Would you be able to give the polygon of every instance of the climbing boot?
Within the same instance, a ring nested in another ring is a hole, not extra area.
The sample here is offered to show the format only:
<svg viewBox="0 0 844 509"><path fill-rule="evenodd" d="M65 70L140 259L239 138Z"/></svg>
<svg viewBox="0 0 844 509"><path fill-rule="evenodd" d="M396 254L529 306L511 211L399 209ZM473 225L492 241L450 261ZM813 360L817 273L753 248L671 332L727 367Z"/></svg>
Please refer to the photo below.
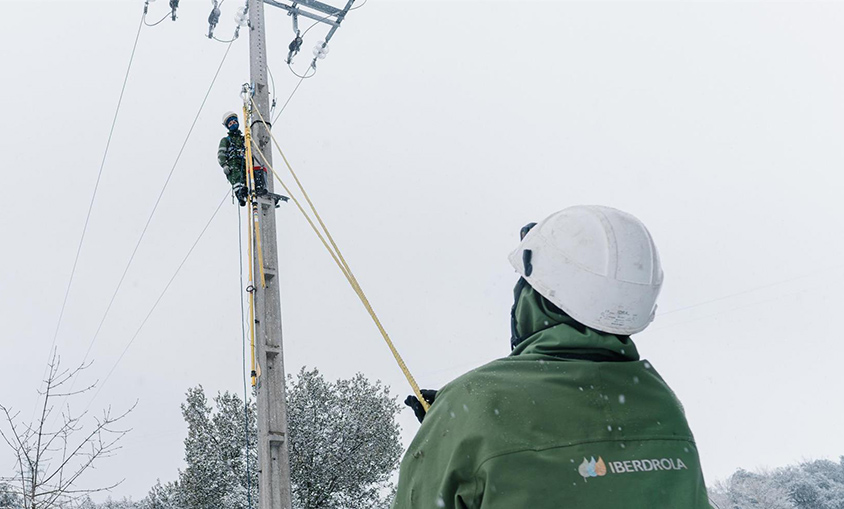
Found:
<svg viewBox="0 0 844 509"><path fill-rule="evenodd" d="M247 194L248 192L247 187L240 183L233 185L234 195L238 202L241 207L245 206L247 201Z"/></svg>

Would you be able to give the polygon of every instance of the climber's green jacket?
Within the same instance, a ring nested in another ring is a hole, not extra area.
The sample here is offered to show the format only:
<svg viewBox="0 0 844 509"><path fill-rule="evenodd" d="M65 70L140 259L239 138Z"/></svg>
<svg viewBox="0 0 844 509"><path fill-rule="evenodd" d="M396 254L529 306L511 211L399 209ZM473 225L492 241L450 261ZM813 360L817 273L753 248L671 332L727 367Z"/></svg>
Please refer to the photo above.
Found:
<svg viewBox="0 0 844 509"><path fill-rule="evenodd" d="M651 364L641 359L630 337L601 333L575 322L528 286L521 293L514 314L517 337L524 338L509 356L477 368L446 385L438 394L401 464L398 489L393 509L469 508L473 509L710 509L696 445L679 401Z"/></svg>
<svg viewBox="0 0 844 509"><path fill-rule="evenodd" d="M218 161L230 183L234 184L238 183L245 184L245 144L243 134L239 131L229 131L228 135L220 140L218 151Z"/></svg>

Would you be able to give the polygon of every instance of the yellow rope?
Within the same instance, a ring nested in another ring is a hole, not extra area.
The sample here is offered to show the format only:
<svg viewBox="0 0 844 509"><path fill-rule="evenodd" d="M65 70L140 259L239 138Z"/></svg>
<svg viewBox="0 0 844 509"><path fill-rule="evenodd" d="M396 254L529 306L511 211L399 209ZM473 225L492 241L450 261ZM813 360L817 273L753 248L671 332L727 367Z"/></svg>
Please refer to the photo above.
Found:
<svg viewBox="0 0 844 509"><path fill-rule="evenodd" d="M310 207L325 233L334 249L331 248L311 218L275 170L268 162L260 147L256 143L255 147L261 159L270 170L303 215L352 287L379 330L396 361L426 412L430 408L423 396L419 387L373 309L370 303L318 213L269 128L253 100L253 111L257 112L262 123L270 135L272 140L294 178L300 190L305 197Z"/></svg>
<svg viewBox="0 0 844 509"><path fill-rule="evenodd" d="M249 128L246 103L244 103L243 109L245 129L244 142L246 151L245 158L245 178L247 185L247 199L250 211L247 221L251 223L247 229L248 233L248 260L249 282L248 288L249 296L249 321L251 369L250 373L252 387L257 385L258 368L256 360L255 339L255 298L253 252L253 233L257 244L257 250L261 274L262 286L266 287L264 276L262 252L260 244L260 230L254 191L255 187L253 162L250 144L251 138L251 133Z"/></svg>
<svg viewBox="0 0 844 509"><path fill-rule="evenodd" d="M248 235L248 266L249 280L248 288L249 296L249 327L250 341L251 363L251 369L250 373L252 387L256 385L257 378L255 348L255 314L253 276L253 252L252 229L247 227Z"/></svg>
<svg viewBox="0 0 844 509"><path fill-rule="evenodd" d="M250 127L246 101L244 100L243 110L244 120L245 162L249 193L249 201L252 219L252 226L255 232L256 248L261 279L262 288L266 288L266 282L264 268L258 207L256 195L256 183L254 175L254 165L251 147L251 131Z"/></svg>

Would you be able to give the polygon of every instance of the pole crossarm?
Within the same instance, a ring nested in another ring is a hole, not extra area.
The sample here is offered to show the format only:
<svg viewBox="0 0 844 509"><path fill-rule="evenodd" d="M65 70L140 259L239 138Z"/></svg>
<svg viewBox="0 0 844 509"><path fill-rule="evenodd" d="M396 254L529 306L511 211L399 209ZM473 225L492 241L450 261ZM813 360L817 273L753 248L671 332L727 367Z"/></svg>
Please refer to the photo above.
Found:
<svg viewBox="0 0 844 509"><path fill-rule="evenodd" d="M293 2L289 5L283 2L275 0L263 0L266 4L286 10L290 14L296 16L302 16L337 28L348 10L349 4L342 10L315 0L301 0ZM301 8L306 6L308 9Z"/></svg>

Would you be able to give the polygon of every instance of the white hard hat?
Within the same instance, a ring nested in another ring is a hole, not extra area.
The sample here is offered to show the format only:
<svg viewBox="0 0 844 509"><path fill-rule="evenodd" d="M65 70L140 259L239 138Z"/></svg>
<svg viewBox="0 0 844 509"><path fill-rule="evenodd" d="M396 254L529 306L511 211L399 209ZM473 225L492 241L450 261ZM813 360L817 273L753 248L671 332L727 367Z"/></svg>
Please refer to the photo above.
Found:
<svg viewBox="0 0 844 509"><path fill-rule="evenodd" d="M222 121L223 125L225 126L227 125L227 121L233 116L237 117L238 116L236 112L232 111L229 111L224 114Z"/></svg>
<svg viewBox="0 0 844 509"><path fill-rule="evenodd" d="M553 214L531 229L509 258L511 264L535 290L578 322L597 330L615 334L630 335L644 330L653 319L663 279L663 273L658 253L650 234L642 222L630 214L612 208L600 206L574 206Z"/></svg>

